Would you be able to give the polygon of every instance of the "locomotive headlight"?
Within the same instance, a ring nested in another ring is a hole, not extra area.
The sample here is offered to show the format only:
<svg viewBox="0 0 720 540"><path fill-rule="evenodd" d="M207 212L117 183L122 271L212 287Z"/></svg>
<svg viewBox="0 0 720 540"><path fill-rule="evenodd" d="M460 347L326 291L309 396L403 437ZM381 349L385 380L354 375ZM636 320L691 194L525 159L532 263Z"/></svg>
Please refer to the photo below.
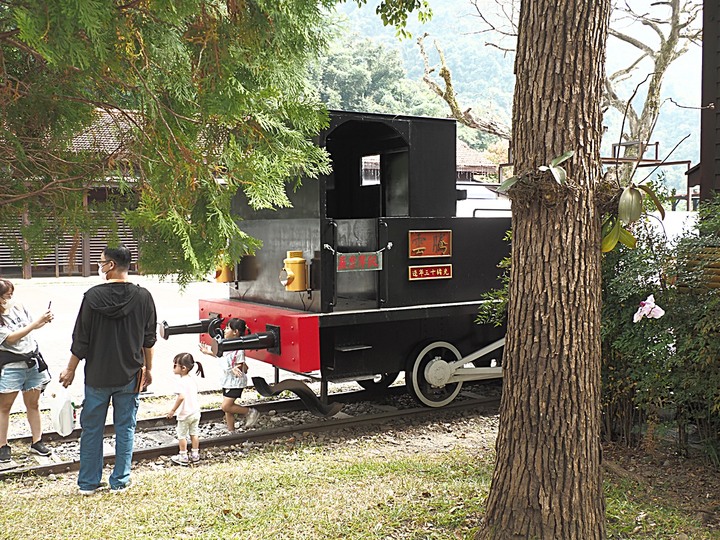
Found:
<svg viewBox="0 0 720 540"><path fill-rule="evenodd" d="M287 251L287 258L283 260L283 265L279 278L281 283L287 291L307 291L307 262L303 257L303 251Z"/></svg>

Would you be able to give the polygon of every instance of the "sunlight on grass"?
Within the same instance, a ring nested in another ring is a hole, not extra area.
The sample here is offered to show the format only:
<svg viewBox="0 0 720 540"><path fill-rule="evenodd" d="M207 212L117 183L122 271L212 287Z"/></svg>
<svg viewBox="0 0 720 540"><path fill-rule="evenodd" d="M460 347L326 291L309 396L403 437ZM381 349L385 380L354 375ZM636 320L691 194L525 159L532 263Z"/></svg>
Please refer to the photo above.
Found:
<svg viewBox="0 0 720 540"><path fill-rule="evenodd" d="M465 450L406 455L396 452L385 454L371 442L335 447L304 446L260 450L246 458L229 458L226 462L202 465L194 468L168 467L136 469L132 489L122 494L103 493L89 498L77 495L73 475L65 479L10 480L1 483L3 538L124 539L202 538L335 540L340 539L470 539L482 515L492 473L492 455L479 457ZM608 529L610 538L670 538L680 530L693 539L712 538L699 533L699 525L676 509L638 502L639 486L608 482Z"/></svg>

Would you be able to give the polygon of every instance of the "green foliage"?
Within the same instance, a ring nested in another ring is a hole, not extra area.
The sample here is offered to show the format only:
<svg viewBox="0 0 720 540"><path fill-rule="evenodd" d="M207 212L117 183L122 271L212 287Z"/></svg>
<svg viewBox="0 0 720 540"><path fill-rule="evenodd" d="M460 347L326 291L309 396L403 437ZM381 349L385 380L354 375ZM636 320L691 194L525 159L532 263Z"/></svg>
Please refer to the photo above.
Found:
<svg viewBox="0 0 720 540"><path fill-rule="evenodd" d="M444 108L437 103L428 89L418 81L412 81L407 78L398 49L369 39L364 39L355 33L339 34L331 45L326 54L322 55L310 66L310 78L311 86L316 89L319 99L330 109L397 114L440 116L444 113Z"/></svg>
<svg viewBox="0 0 720 540"><path fill-rule="evenodd" d="M704 235L688 234L677 246L668 244L666 237L651 226L647 219L634 223L633 233L638 239L637 246L621 245L603 256L603 289L602 327L603 429L605 438L632 446L643 442L643 434L648 433L646 441L652 438L652 431L659 423L672 420L678 425L678 449L687 453L689 446L688 432L694 428L698 442L709 460L720 468L720 312L720 288L708 288L706 279L715 275L693 261L709 247L720 247L720 198L702 205L700 229ZM476 322L500 325L505 322L510 260L506 259L501 262L503 287L482 296L488 302L480 309ZM643 318L635 324L633 317L641 302L651 295L666 312L660 319ZM720 268L720 254L708 263Z"/></svg>
<svg viewBox="0 0 720 540"><path fill-rule="evenodd" d="M667 197L666 190L659 181L655 182L651 180L646 183L636 183L632 182L622 190L616 208L610 209L604 216L602 231L601 251L605 253L613 250L619 243L633 249L637 243L635 237L628 227L638 221L644 212L658 211L664 220L665 212L661 199Z"/></svg>
<svg viewBox="0 0 720 540"><path fill-rule="evenodd" d="M623 222L618 216L612 215L607 215L603 223L602 232L601 251L605 253L613 250L619 242L632 249L636 246L637 242L635 237L624 227Z"/></svg>
<svg viewBox="0 0 720 540"><path fill-rule="evenodd" d="M718 270L720 262L720 196L716 195L712 200L704 201L700 207L698 230L700 234L689 234L682 238L678 246L677 269L677 307L672 317L676 324L678 362L673 367L673 374L678 374L675 387L678 420L684 436L684 427L691 423L697 428L699 438L708 456L713 459L716 466L720 468L720 339L720 289L718 285Z"/></svg>
<svg viewBox="0 0 720 540"><path fill-rule="evenodd" d="M495 135L476 129L470 128L461 124L457 125L458 131L458 139L460 139L473 149L480 151L488 150L491 146L502 140ZM446 108L441 111L443 112L433 113L434 116L446 115L447 113ZM501 161L506 161L505 155Z"/></svg>
<svg viewBox="0 0 720 540"><path fill-rule="evenodd" d="M673 402L679 427L681 431L681 449L686 452L688 443L686 429L689 425L693 425L701 443L716 466L720 468L717 452L720 447L720 359L720 292L716 289L698 289L679 294L670 319L676 329L676 353L667 367L667 371L664 375L673 391Z"/></svg>
<svg viewBox="0 0 720 540"><path fill-rule="evenodd" d="M704 239L704 243L708 245L720 245L720 196L716 195L715 197L709 200L704 200L699 208L698 234Z"/></svg>
<svg viewBox="0 0 720 540"><path fill-rule="evenodd" d="M494 289L482 295L481 299L487 301L480 306L478 311L478 315L475 322L479 324L491 324L497 327L501 326L506 323L511 262L511 257L504 257L497 266L501 271L499 279L502 286L498 289ZM510 243L512 239L512 233L509 229L504 236L504 240Z"/></svg>
<svg viewBox="0 0 720 540"><path fill-rule="evenodd" d="M399 34L405 36L409 35L404 30L406 26L408 13L418 10L418 19L422 22L426 22L433 15L427 0L381 0L376 9L376 12L386 26L395 26ZM355 0L358 6L366 4L368 0Z"/></svg>
<svg viewBox="0 0 720 540"><path fill-rule="evenodd" d="M110 0L6 1L0 9L0 44L3 53L0 136L0 224L14 226L24 214L32 225L25 228L33 255L42 253L54 231L43 222L65 227L68 234L90 232L98 220L98 205L85 205L82 194L96 184L111 184L130 198L124 217L136 230L141 242L140 264L145 272L164 274L179 272L180 282L204 275L219 262L236 259L258 245L240 231L231 212L231 199L242 188L255 209L289 205L285 186L295 187L303 176L311 178L328 170L327 155L311 143L314 135L328 123L322 105L308 93L305 66L327 43L327 12L335 0L288 2L201 0L115 3ZM81 133L102 133L99 141L78 142Z"/></svg>
<svg viewBox="0 0 720 540"><path fill-rule="evenodd" d="M649 416L656 420L660 410L672 407L672 391L664 379L668 363L674 361L674 335L668 315L658 319L642 319L634 324L633 316L642 301L654 294L656 304L671 312L672 293L667 288L665 277L673 256L664 238L643 222L635 233L641 238L635 250L624 246L605 254L602 265L603 277L602 339L603 379L603 425L605 438L633 445L640 441L640 430Z"/></svg>
<svg viewBox="0 0 720 540"><path fill-rule="evenodd" d="M714 273L706 271L720 262L713 251L708 252L706 247L716 245L719 238L711 233L720 231L720 201L704 204L700 228L704 235L688 234L675 246L669 246L663 236L644 228L635 231L640 240L635 250L621 248L605 255L603 262L603 398L605 437L631 444L638 443L641 429L671 418L676 422L679 430L678 443L681 451L688 452L688 427L693 426L709 458L718 466L717 451L720 446L720 338L720 290L711 287ZM633 324L632 316L638 305L650 294L654 295L656 303L667 311L662 319L645 319ZM709 254L713 255L707 267L697 258Z"/></svg>
<svg viewBox="0 0 720 540"><path fill-rule="evenodd" d="M537 169L542 172L550 172L555 180L560 185L565 184L567 177L565 169L559 165L574 155L574 151L565 151L563 154L552 159L550 164L546 166L541 166Z"/></svg>
<svg viewBox="0 0 720 540"><path fill-rule="evenodd" d="M478 18L471 15L473 7L468 3L451 0L430 0L433 12L431 21L421 22L408 17L407 30L417 37L427 32L431 35L428 42L436 40L444 50L446 61L452 72L455 90L464 107L471 107L476 113L493 117L506 124L510 122L512 103L512 92L514 81L512 55L491 47L485 47L485 34L478 34ZM354 1L338 5L337 10L348 19L350 29L361 36L383 44L386 49L398 49L406 72L412 81L421 81L424 71L424 65L415 40L398 40L393 29L380 25L372 9L359 8ZM448 115L447 104L439 97L433 95L433 99L440 110L432 115ZM434 48L429 47L430 61L437 66L438 62ZM472 148L479 148L466 137L462 137ZM368 1L367 8L378 4L378 0Z"/></svg>
<svg viewBox="0 0 720 540"><path fill-rule="evenodd" d="M565 169L559 165L564 162L574 155L574 151L566 151L561 155L556 157L551 160L550 164L539 166L537 171L544 172L550 172L556 182L560 185L566 184L567 175ZM527 174L516 175L508 178L495 190L502 193L507 193L514 185L523 180L531 177L533 173L525 173Z"/></svg>

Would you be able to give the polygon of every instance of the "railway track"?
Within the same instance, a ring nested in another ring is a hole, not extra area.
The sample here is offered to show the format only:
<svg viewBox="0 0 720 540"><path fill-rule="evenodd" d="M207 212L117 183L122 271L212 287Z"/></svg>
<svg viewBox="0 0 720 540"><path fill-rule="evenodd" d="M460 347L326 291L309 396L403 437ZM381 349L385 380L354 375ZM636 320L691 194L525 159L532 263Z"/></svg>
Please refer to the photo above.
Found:
<svg viewBox="0 0 720 540"><path fill-rule="evenodd" d="M224 413L218 409L202 411L201 424L201 453L211 448L245 446L256 443L293 437L299 432L306 436L313 434L350 428L354 429L383 424L395 420L428 417L474 409L481 406L492 406L499 403L499 396L485 397L467 391L460 395L456 401L442 408L431 408L408 405L409 399L403 387L392 387L381 394L366 392L346 392L332 395L333 401L354 405L350 415L342 411L332 418L320 418L307 413L300 399L291 399L264 401L253 404L261 413L262 422L255 428L228 433L224 428ZM54 450L52 456L44 457L23 453L10 464L0 464L0 480L25 475L47 475L64 473L79 470L79 438L80 430L76 429L65 438L55 433L43 434L44 440L49 441ZM133 461L151 461L176 454L178 449L175 433L175 421L159 417L139 420L136 431ZM114 462L112 426L106 426L104 460L105 466ZM30 445L30 437L20 437L9 441L14 452Z"/></svg>

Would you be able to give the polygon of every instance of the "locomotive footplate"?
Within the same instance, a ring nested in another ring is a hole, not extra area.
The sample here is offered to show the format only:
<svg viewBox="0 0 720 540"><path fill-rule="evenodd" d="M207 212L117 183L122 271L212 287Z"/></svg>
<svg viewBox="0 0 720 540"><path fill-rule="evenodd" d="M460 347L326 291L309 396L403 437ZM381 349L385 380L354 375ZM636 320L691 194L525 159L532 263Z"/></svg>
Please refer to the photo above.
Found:
<svg viewBox="0 0 720 540"><path fill-rule="evenodd" d="M326 405L322 403L313 391L306 384L301 381L293 379L287 379L274 384L268 384L263 377L252 377L253 384L258 393L265 397L273 397L278 395L284 391L290 391L298 396L309 411L318 416L329 417L336 415L342 409L343 405L339 403L334 403Z"/></svg>

